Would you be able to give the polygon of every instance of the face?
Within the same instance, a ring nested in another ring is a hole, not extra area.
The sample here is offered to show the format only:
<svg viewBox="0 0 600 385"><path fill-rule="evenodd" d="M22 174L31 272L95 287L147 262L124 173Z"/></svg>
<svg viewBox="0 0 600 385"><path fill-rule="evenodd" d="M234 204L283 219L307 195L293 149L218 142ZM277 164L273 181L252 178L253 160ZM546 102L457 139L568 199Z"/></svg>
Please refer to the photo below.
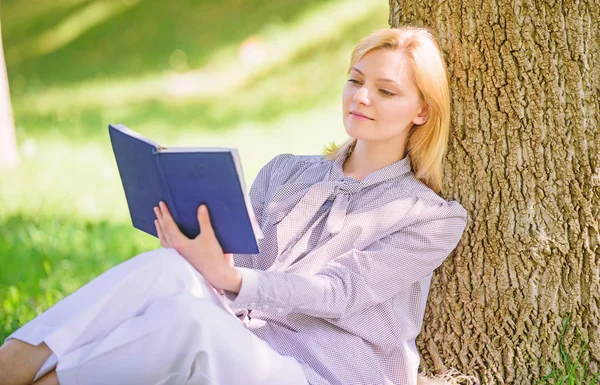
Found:
<svg viewBox="0 0 600 385"><path fill-rule="evenodd" d="M347 132L351 137L365 141L397 141L406 143L410 129L414 124L422 124L426 122L428 115L426 106L420 99L420 93L415 84L409 64L402 53L398 51L380 49L372 51L367 54L351 68L343 94L343 103L344 125Z"/></svg>

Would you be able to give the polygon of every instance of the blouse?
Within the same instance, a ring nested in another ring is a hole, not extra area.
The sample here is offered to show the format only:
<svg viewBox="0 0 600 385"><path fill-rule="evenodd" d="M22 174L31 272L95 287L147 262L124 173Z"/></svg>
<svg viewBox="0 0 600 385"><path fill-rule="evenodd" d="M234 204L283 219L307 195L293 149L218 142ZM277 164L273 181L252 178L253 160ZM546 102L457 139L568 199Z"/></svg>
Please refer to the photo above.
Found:
<svg viewBox="0 0 600 385"><path fill-rule="evenodd" d="M302 367L310 385L416 384L420 357L414 342L421 329L432 273L458 244L466 225L466 211L458 202L444 200L414 176L408 156L368 175L362 182L345 176L342 167L349 153L347 144L333 161L320 156L277 155L260 170L249 192L251 202L264 236L259 242L260 254L234 254L234 262L243 276L239 294L225 292L229 305L248 314L247 328L281 354L294 357Z"/></svg>

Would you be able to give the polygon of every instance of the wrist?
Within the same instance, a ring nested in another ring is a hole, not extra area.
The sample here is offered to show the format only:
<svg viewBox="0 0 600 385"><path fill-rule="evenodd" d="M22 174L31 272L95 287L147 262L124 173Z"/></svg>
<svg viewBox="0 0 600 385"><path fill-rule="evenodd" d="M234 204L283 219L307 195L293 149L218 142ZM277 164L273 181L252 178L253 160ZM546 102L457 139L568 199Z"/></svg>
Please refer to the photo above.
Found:
<svg viewBox="0 0 600 385"><path fill-rule="evenodd" d="M235 293L239 293L241 288L242 280L242 273L238 269L234 267L229 267L227 274L226 283L223 288L224 290Z"/></svg>

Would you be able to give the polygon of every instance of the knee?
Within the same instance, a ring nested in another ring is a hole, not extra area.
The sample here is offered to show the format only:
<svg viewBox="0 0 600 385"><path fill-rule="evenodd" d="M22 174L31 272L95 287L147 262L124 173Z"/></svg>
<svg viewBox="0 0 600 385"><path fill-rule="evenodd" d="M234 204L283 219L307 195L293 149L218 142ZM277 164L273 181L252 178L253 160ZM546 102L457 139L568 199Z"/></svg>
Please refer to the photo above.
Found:
<svg viewBox="0 0 600 385"><path fill-rule="evenodd" d="M169 287L174 287L178 288L175 292L182 290L188 291L196 297L203 297L205 298L210 296L210 289L209 285L204 278L195 268L190 262L173 249L158 249L141 254L133 259L137 259L135 268L146 269L150 269L156 277L161 277L165 279L162 286Z"/></svg>
<svg viewBox="0 0 600 385"><path fill-rule="evenodd" d="M212 323L212 320L219 319L220 312L224 311L208 299L194 296L192 293L185 291L164 299L162 303L155 303L156 308L164 314L169 314L170 318L175 319L183 323L188 327L195 327L206 326L207 322Z"/></svg>
<svg viewBox="0 0 600 385"><path fill-rule="evenodd" d="M165 303L158 306L164 311L167 311L170 315L175 316L179 319L188 321L189 320L196 319L200 316L212 310L212 306L217 306L206 299L197 297L188 291L185 291L164 299Z"/></svg>
<svg viewBox="0 0 600 385"><path fill-rule="evenodd" d="M239 322L239 320L229 313L219 305L206 298L193 298L184 310L188 326L197 329L202 329L202 333L207 333L214 336L216 330L221 330L229 325L232 321Z"/></svg>
<svg viewBox="0 0 600 385"><path fill-rule="evenodd" d="M177 264L181 259L185 259L174 249L168 248L161 248L149 251L139 254L132 259L140 264L145 266L150 265L157 265L160 269L164 266L171 266Z"/></svg>

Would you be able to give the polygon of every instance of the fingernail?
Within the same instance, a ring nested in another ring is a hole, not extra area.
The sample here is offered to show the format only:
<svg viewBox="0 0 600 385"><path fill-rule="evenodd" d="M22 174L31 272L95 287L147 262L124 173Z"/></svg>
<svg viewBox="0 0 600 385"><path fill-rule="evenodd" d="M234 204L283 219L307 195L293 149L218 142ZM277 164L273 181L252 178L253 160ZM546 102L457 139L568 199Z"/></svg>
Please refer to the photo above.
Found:
<svg viewBox="0 0 600 385"><path fill-rule="evenodd" d="M202 213L206 213L207 209L206 211L206 207L205 205L201 205L200 208L200 212Z"/></svg>

